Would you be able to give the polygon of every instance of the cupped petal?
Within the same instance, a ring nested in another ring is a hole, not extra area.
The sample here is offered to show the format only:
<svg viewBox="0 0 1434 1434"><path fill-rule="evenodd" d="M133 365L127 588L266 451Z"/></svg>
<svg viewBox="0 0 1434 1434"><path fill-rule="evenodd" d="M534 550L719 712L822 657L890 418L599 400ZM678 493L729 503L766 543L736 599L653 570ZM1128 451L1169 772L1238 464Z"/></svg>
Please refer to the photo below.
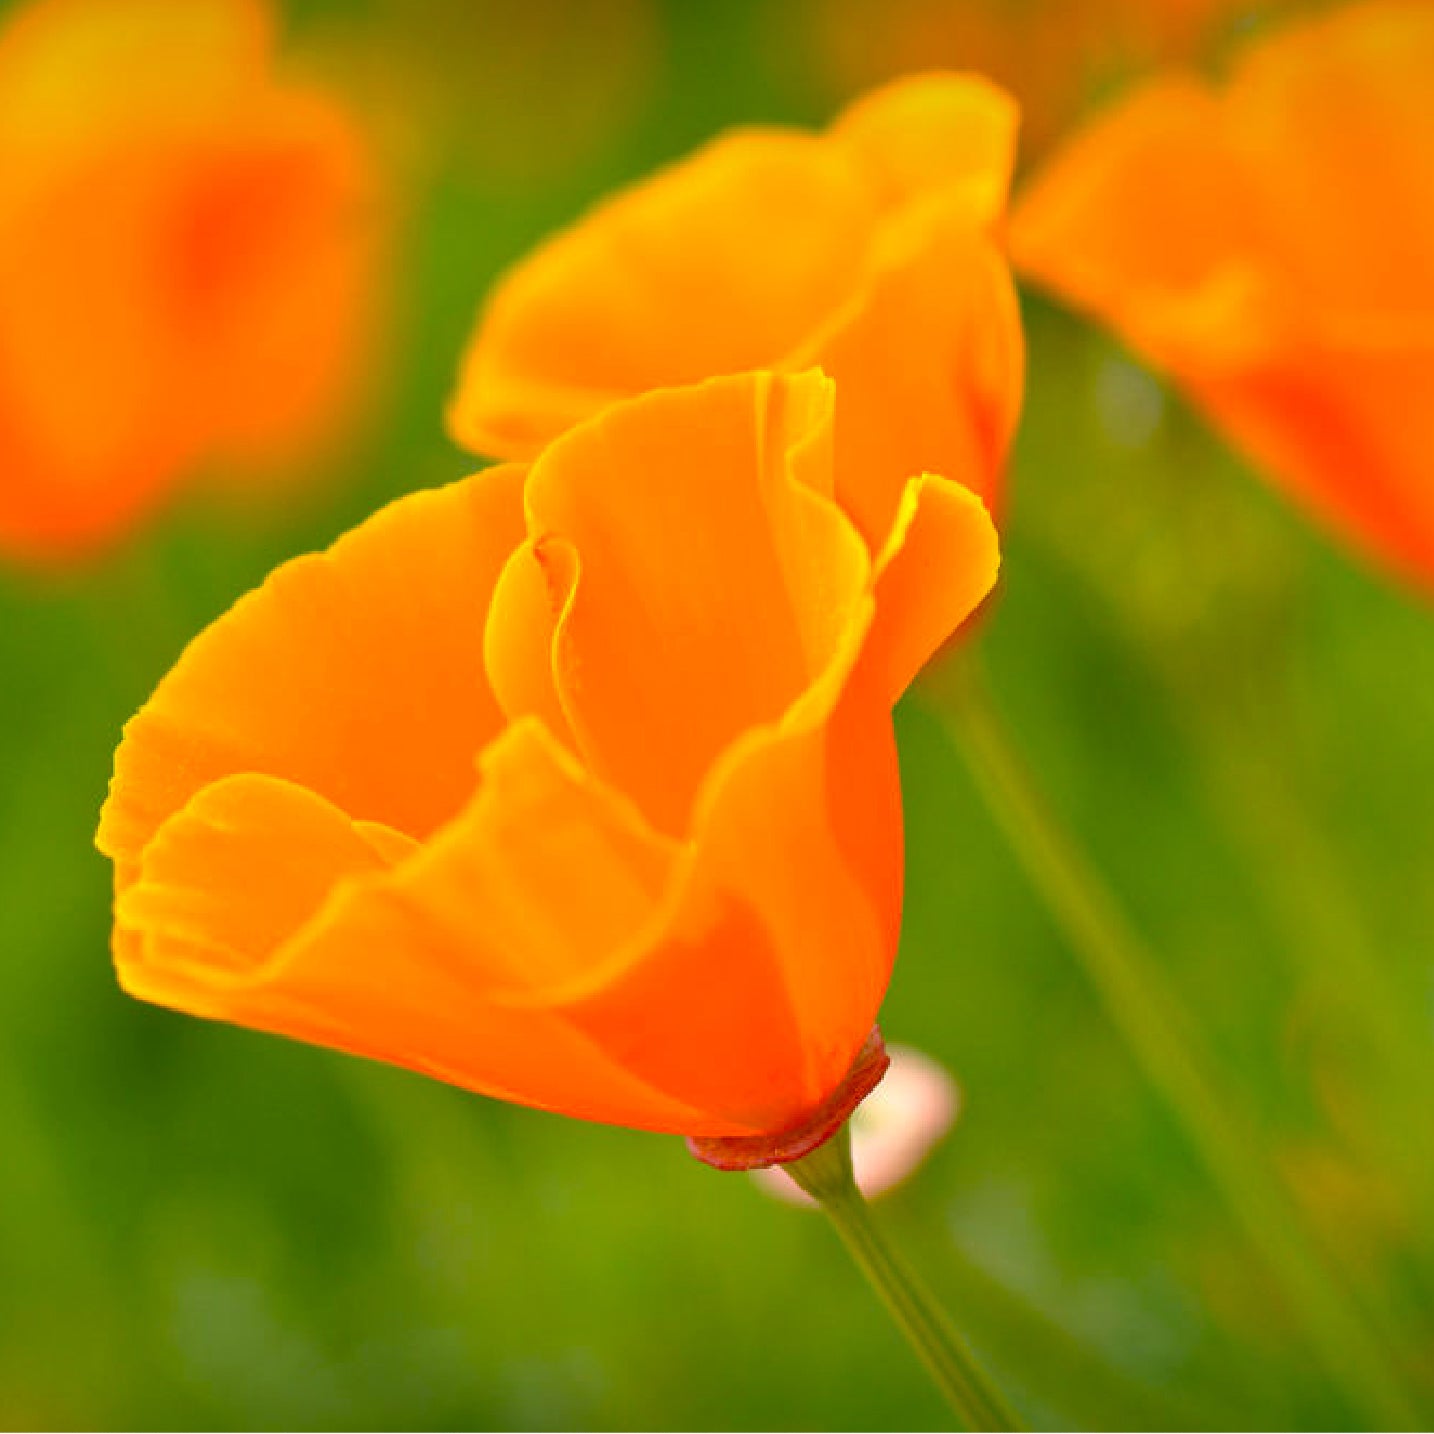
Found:
<svg viewBox="0 0 1434 1434"><path fill-rule="evenodd" d="M413 847L412 839L369 836L336 806L304 788L275 777L247 774L224 777L204 788L160 828L141 856L138 878L116 893L116 926L146 938L133 959L119 962L122 983L150 999L169 980L193 987L222 986L264 960L315 915L339 883L385 871Z"/></svg>
<svg viewBox="0 0 1434 1434"><path fill-rule="evenodd" d="M498 577L484 631L484 663L492 689L503 712L511 721L527 716L539 718L549 730L576 748L555 680L553 645L556 628L577 578L577 557L570 544L558 537L536 541L526 540L514 551Z"/></svg>
<svg viewBox="0 0 1434 1434"><path fill-rule="evenodd" d="M890 209L936 194L958 205L975 224L994 224L1004 212L1016 151L1020 109L1007 91L977 75L937 72L907 76L874 90L848 107L830 128L831 137L850 152L875 183L883 206Z"/></svg>
<svg viewBox="0 0 1434 1434"><path fill-rule="evenodd" d="M959 206L942 205L890 226L865 284L844 311L815 336L798 357L821 366L837 385L834 447L837 497L876 553L886 544L907 480L923 472L940 473L972 489L998 511L1005 463L1020 411L1024 380L1024 343L1018 302L1006 260L984 229L972 225Z"/></svg>
<svg viewBox="0 0 1434 1434"><path fill-rule="evenodd" d="M1225 136L1219 99L1195 80L1173 78L1151 81L1098 117L1056 154L1018 196L1010 226L1010 245L1018 271L1076 304L1140 327L1149 308L1224 280L1223 275L1248 267L1263 249L1255 193Z"/></svg>
<svg viewBox="0 0 1434 1434"><path fill-rule="evenodd" d="M780 722L752 732L724 756L702 789L684 870L651 934L570 990L546 993L543 1000L649 1080L702 1106L709 1118L685 1135L727 1136L789 1129L818 1108L841 1083L870 1032L890 977L900 928L903 850L899 776L888 701L862 657L873 611L869 600L851 622L843 644L827 669ZM683 1009L680 1024L651 1019L651 1011Z"/></svg>
<svg viewBox="0 0 1434 1434"><path fill-rule="evenodd" d="M1434 597L1434 485L1429 482L1430 455L1434 453L1434 324L1395 334L1343 324L1324 329L1308 315L1288 314L1282 327L1265 326L1263 345L1243 350L1237 361L1205 363L1188 371L1191 396L1248 456L1292 496L1370 556L1388 565L1427 594Z"/></svg>
<svg viewBox="0 0 1434 1434"><path fill-rule="evenodd" d="M988 510L974 492L937 475L923 474L907 483L893 528L876 564L876 619L862 659L889 704L894 704L929 659L946 643L994 589L1001 559L997 532Z"/></svg>
<svg viewBox="0 0 1434 1434"><path fill-rule="evenodd" d="M610 200L536 251L501 280L478 323L449 412L449 429L465 448L506 457L529 457L561 431L623 397L776 363L833 309L859 274L875 214L870 187L842 153L815 136L775 130L734 132Z"/></svg>
<svg viewBox="0 0 1434 1434"><path fill-rule="evenodd" d="M308 787L356 819L380 822L421 839L462 808L474 789L476 755L503 725L482 664L483 625L495 581L508 554L522 541L522 468L502 466L440 490L418 493L394 502L324 552L293 560L195 639L126 729L100 826L99 845L126 872L161 825L203 787L233 773L264 773Z"/></svg>
<svg viewBox="0 0 1434 1434"><path fill-rule="evenodd" d="M553 688L579 751L596 773L630 796L659 830L685 833L697 789L721 753L747 730L778 720L827 664L870 580L871 556L838 506L815 485L829 480L831 384L817 373L788 377L758 373L657 392L617 406L558 440L535 464L525 492L531 541L526 578L509 570L490 618L489 650L551 646ZM503 627L537 620L531 637L500 637ZM534 594L544 585L551 593L547 614ZM541 697L528 710L543 713Z"/></svg>
<svg viewBox="0 0 1434 1434"><path fill-rule="evenodd" d="M172 1007L398 1064L482 1093L596 1120L678 1131L702 1124L703 1114L648 1086L559 1016L520 996L545 980L571 979L572 966L627 938L648 916L669 860L665 847L635 826L619 800L597 788L535 722L507 732L485 756L483 787L462 814L423 847L355 822L323 798L279 778L230 776L202 790L164 825L143 854L137 879L117 902L117 957L122 983L134 994Z"/></svg>
<svg viewBox="0 0 1434 1434"><path fill-rule="evenodd" d="M1287 25L1252 45L1236 66L1223 97L1225 133L1253 174L1271 231L1271 259L1290 271L1290 281L1324 303L1353 310L1434 312L1434 11L1420 0L1367 0Z"/></svg>

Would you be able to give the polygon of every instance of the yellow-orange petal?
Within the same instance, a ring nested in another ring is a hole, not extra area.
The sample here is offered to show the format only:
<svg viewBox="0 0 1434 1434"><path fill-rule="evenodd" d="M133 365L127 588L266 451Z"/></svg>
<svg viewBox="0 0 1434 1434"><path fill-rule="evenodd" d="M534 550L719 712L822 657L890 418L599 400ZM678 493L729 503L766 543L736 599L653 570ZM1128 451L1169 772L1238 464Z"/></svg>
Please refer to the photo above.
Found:
<svg viewBox="0 0 1434 1434"><path fill-rule="evenodd" d="M653 393L614 408L561 438L534 464L526 491L532 562L544 564L558 617L531 634L532 647L551 632L554 688L578 748L595 771L629 795L661 830L684 833L699 784L724 749L752 726L777 721L824 667L870 580L870 555L841 510L792 467L813 444L821 445L830 422L831 384L819 375L754 374ZM490 653L500 644L491 631L515 622L515 614L496 604L490 620ZM531 573L524 585L530 593L539 583ZM506 580L500 598L517 589Z"/></svg>
<svg viewBox="0 0 1434 1434"><path fill-rule="evenodd" d="M993 589L999 569L999 543L993 521L979 497L961 485L928 473L908 483L890 536L876 564L876 619L862 658L889 704L896 701L930 658L976 610Z"/></svg>
<svg viewBox="0 0 1434 1434"><path fill-rule="evenodd" d="M1024 344L1018 303L1006 262L986 233L972 226L958 208L947 206L912 215L908 222L890 228L866 283L845 310L817 335L799 357L821 366L837 383L835 430L836 489L839 501L856 522L874 554L886 543L907 480L923 472L939 473L976 491L995 510L999 508L1004 465L1020 411L1024 378Z"/></svg>
<svg viewBox="0 0 1434 1434"><path fill-rule="evenodd" d="M553 644L555 631L577 577L578 557L569 543L564 539L549 537L538 542L527 540L514 549L498 578L484 628L484 662L491 686L501 710L511 721L526 716L536 717L555 735L577 748L555 682Z"/></svg>
<svg viewBox="0 0 1434 1434"><path fill-rule="evenodd" d="M369 836L336 806L299 785L269 775L244 774L225 777L207 786L161 827L141 855L138 879L116 893L116 925L144 936L145 949L134 962L120 962L120 980L149 989L164 979L164 965L178 981L219 986L248 972L315 916L338 883L385 871L407 850L380 834Z"/></svg>
<svg viewBox="0 0 1434 1434"><path fill-rule="evenodd" d="M694 829L689 870L672 908L651 939L574 991L550 996L551 1006L657 1086L683 1094L711 1114L690 1136L783 1130L813 1111L840 1084L874 1021L895 960L901 900L902 847L900 797L889 713L867 693L833 713L756 735L712 778ZM837 699L848 674L834 671L830 684Z"/></svg>
<svg viewBox="0 0 1434 1434"><path fill-rule="evenodd" d="M1018 270L1080 305L1129 313L1137 323L1141 306L1153 294L1189 292L1216 281L1225 270L1242 265L1261 243L1254 193L1230 151L1222 128L1218 102L1203 86L1182 77L1149 82L1083 129L1039 172L1019 196L1010 222L1010 244Z"/></svg>
<svg viewBox="0 0 1434 1434"><path fill-rule="evenodd" d="M734 132L597 207L575 226L550 240L500 281L478 323L449 412L449 429L465 448L504 457L529 457L558 433L619 398L776 363L838 304L859 273L874 213L870 190L845 156L813 136L770 130Z"/></svg>
<svg viewBox="0 0 1434 1434"><path fill-rule="evenodd" d="M882 206L891 208L932 195L940 195L978 225L992 225L1002 216L1015 158L1020 111L1009 93L977 75L939 72L902 77L867 94L848 107L830 127L831 138L848 149L876 183Z"/></svg>
<svg viewBox="0 0 1434 1434"><path fill-rule="evenodd" d="M1301 289L1353 311L1434 311L1434 8L1420 0L1363 0L1288 25L1251 45L1238 61L1222 96L1224 133L1259 188L1259 203L1270 229L1271 251Z"/></svg>
<svg viewBox="0 0 1434 1434"><path fill-rule="evenodd" d="M636 945L570 991L549 994L554 1006L666 1088L688 1090L718 1116L688 1135L726 1136L788 1129L811 1115L844 1079L870 1031L889 978L899 935L903 872L900 788L887 694L879 686L879 665L863 662L874 610L869 598L856 609L827 665L778 723L752 730L724 754L699 793L685 868L649 941ZM673 1025L642 1020L646 1009L684 1009L692 1014Z"/></svg>
<svg viewBox="0 0 1434 1434"><path fill-rule="evenodd" d="M482 666L483 625L498 570L522 537L521 468L494 468L455 485L398 499L325 552L293 560L193 641L125 731L99 833L99 847L125 870L135 862L159 826L207 784L234 773L266 773L310 788L355 819L377 821L420 838L461 809L473 790L476 755L503 725Z"/></svg>
<svg viewBox="0 0 1434 1434"><path fill-rule="evenodd" d="M626 820L618 803L592 786L535 723L506 733L486 757L484 785L461 815L421 850L389 851L333 805L288 781L249 775L224 778L201 791L166 823L143 854L137 879L117 903L117 959L123 984L134 994L165 1005L399 1064L480 1092L595 1120L674 1130L702 1124L702 1114L646 1085L557 1015L516 996L634 929L650 911L649 885L663 871L663 853Z"/></svg>
<svg viewBox="0 0 1434 1434"><path fill-rule="evenodd" d="M1434 322L1421 334L1389 334L1343 325L1328 333L1304 316L1290 319L1284 329L1262 330L1262 344L1247 351L1238 364L1208 363L1191 371L1190 393L1240 449L1309 510L1356 546L1434 596L1434 486L1429 481L1430 454L1434 454Z"/></svg>

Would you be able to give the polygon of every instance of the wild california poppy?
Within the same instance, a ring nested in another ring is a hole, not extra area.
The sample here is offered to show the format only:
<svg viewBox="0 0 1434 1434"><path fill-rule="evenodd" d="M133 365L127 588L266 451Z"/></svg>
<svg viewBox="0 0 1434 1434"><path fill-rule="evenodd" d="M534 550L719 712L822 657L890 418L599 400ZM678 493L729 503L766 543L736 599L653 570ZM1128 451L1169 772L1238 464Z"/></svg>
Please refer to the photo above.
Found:
<svg viewBox="0 0 1434 1434"><path fill-rule="evenodd" d="M862 1053L889 978L899 927L903 868L900 790L889 711L917 669L991 588L997 565L995 532L978 498L939 476L910 478L882 543L868 545L835 494L830 379L753 373L638 397L577 426L536 458L396 501L322 554L291 561L195 640L125 732L97 841L116 866L115 952L122 985L148 1000L394 1062L487 1094L576 1116L706 1139L774 1137L816 1119Z"/></svg>
<svg viewBox="0 0 1434 1434"><path fill-rule="evenodd" d="M556 236L501 280L478 324L449 413L452 434L471 451L507 458L527 458L560 431L624 396L751 368L797 371L817 364L838 382L836 482L840 498L874 548L884 541L906 478L924 470L949 475L994 504L999 473L1019 408L1022 337L1009 271L991 232L1002 216L1015 143L1016 113L1008 96L975 76L928 75L909 78L858 101L822 135L774 127L739 129L600 205L574 227Z"/></svg>
<svg viewBox="0 0 1434 1434"><path fill-rule="evenodd" d="M228 466L247 477L288 460L328 430L351 395L369 316L375 236L370 160L356 124L329 94L272 76L273 18L263 0L37 0L14 10L0 27L0 553L37 562L73 557L118 535L200 465Z"/></svg>
<svg viewBox="0 0 1434 1434"><path fill-rule="evenodd" d="M1434 76L1434 9L1424 4L1370 3L1292 25L1250 46L1222 90L1180 75L1153 81L1073 140L1024 195L1013 220L1012 241L1017 264L1028 276L1098 316L1188 392L1232 442L1335 531L1428 591L1434 591Z"/></svg>

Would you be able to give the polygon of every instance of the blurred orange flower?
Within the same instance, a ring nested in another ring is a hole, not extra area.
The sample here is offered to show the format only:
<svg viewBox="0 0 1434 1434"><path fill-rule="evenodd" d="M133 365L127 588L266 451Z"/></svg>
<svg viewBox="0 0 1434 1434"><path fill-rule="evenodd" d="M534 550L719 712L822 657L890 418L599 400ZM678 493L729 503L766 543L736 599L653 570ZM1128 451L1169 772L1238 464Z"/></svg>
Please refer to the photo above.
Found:
<svg viewBox="0 0 1434 1434"><path fill-rule="evenodd" d="M869 547L834 496L831 381L809 374L745 374L628 400L570 431L528 467L512 463L390 505L326 552L292 561L199 637L126 730L97 840L117 869L115 952L123 986L145 999L387 1060L484 1093L581 1117L704 1138L785 1132L822 1110L862 1050L886 987L898 938L903 864L900 794L889 709L918 667L991 588L997 563L994 529L976 497L938 476L911 478L883 543Z"/></svg>
<svg viewBox="0 0 1434 1434"><path fill-rule="evenodd" d="M1292 26L1249 48L1222 92L1181 76L1153 81L1075 139L1024 196L1012 223L1013 251L1024 273L1109 322L1133 347L1184 386L1231 440L1335 530L1428 590L1434 590L1434 9L1425 4L1369 3Z"/></svg>
<svg viewBox="0 0 1434 1434"><path fill-rule="evenodd" d="M990 233L1003 214L1018 119L1005 94L973 77L930 75L906 80L863 99L820 135L775 128L738 129L607 202L517 266L499 285L478 325L448 417L456 440L476 452L514 459L529 456L561 430L623 396L759 366L793 372L817 364L838 382L836 485L841 499L873 547L885 540L907 477L924 470L946 474L992 501L1020 403L1022 346L1019 316L1007 265Z"/></svg>
<svg viewBox="0 0 1434 1434"><path fill-rule="evenodd" d="M350 395L365 335L375 236L368 157L354 123L328 95L271 77L272 17L262 0L38 0L11 13L0 32L0 553L40 562L74 556L121 533L202 461L232 463L243 469L275 465L324 434Z"/></svg>

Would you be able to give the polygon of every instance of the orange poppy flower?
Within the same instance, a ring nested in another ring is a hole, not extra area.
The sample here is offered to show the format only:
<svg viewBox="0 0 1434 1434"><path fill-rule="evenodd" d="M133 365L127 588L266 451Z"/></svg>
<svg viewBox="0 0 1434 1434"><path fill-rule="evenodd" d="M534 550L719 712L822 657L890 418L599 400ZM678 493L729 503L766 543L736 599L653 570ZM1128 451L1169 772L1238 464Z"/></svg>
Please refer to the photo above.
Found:
<svg viewBox="0 0 1434 1434"><path fill-rule="evenodd" d="M366 327L375 235L368 159L353 121L325 94L271 78L272 18L261 0L39 0L12 12L0 30L0 553L40 561L73 556L122 532L200 462L232 463L248 471L288 459L330 428L351 392Z"/></svg>
<svg viewBox="0 0 1434 1434"><path fill-rule="evenodd" d="M994 531L980 501L960 486L930 475L908 481L896 525L872 550L834 497L830 380L807 375L745 374L632 399L575 428L538 457L394 502L325 553L289 562L196 640L126 730L97 841L116 866L115 952L122 985L144 999L390 1061L483 1093L588 1119L714 1139L776 1134L818 1118L862 1050L887 983L898 937L903 860L899 786L889 709L918 667L991 588L997 561Z"/></svg>
<svg viewBox="0 0 1434 1434"><path fill-rule="evenodd" d="M1304 22L1253 45L1219 93L1190 78L1163 79L1148 85L1075 140L1025 194L1012 224L1017 263L1029 276L1106 320L1138 351L1180 383L1236 445L1335 530L1428 590L1434 590L1434 12L1428 5L1373 3Z"/></svg>
<svg viewBox="0 0 1434 1434"><path fill-rule="evenodd" d="M525 458L571 424L624 396L751 368L797 371L817 364L838 381L836 488L870 543L879 545L890 526L906 477L924 470L946 474L992 501L1020 402L1022 337L1008 268L989 232L1002 214L1015 141L1016 111L1004 93L973 77L933 75L908 79L859 101L821 135L775 128L738 130L599 206L575 226L547 243L500 282L478 324L448 416L455 439L476 453Z"/></svg>

